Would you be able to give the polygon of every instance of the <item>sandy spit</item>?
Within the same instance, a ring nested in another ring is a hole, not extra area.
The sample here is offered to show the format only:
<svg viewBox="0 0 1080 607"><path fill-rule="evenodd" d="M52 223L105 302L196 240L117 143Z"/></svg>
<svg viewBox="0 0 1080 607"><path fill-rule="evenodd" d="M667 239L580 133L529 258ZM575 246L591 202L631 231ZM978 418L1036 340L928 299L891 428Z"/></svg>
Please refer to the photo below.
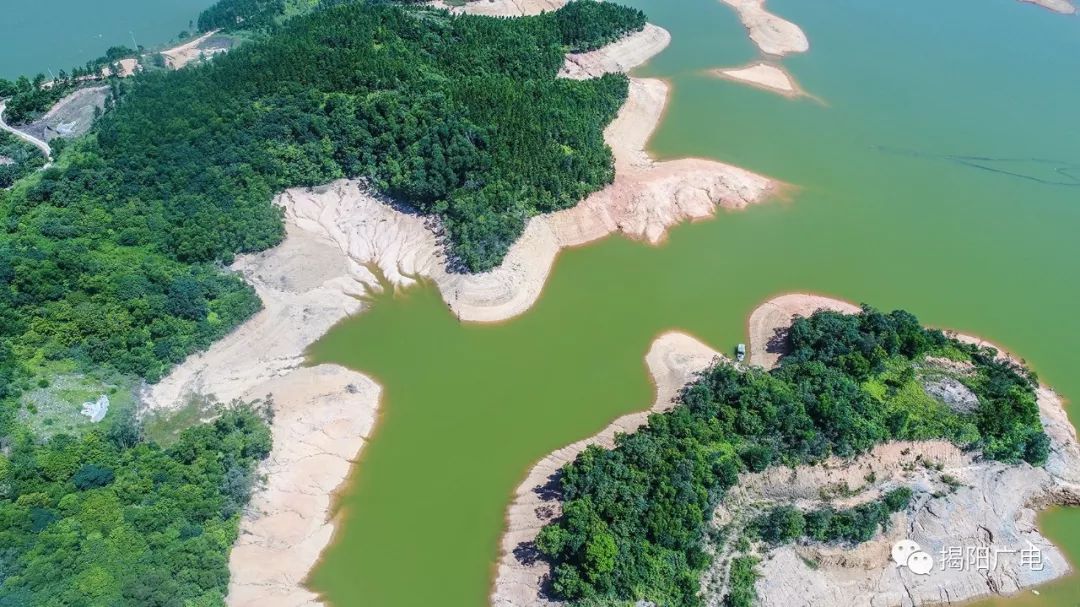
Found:
<svg viewBox="0 0 1080 607"><path fill-rule="evenodd" d="M561 506L554 483L560 468L571 461L590 444L612 448L616 434L633 432L645 424L650 414L670 409L681 388L699 372L707 368L722 357L716 351L690 336L680 332L668 332L655 340L645 358L646 364L656 387L656 397L651 409L621 417L613 422L598 434L555 451L537 463L517 490L507 512L507 527L501 542L502 555L498 567L491 603L494 607L531 607L554 604L539 597L542 578L550 572L547 564L535 559L535 539L541 528L561 513Z"/></svg>
<svg viewBox="0 0 1080 607"><path fill-rule="evenodd" d="M762 52L768 55L777 56L806 52L809 48L809 42L804 32L795 24L767 11L765 7L765 0L720 0L736 10L750 37Z"/></svg>
<svg viewBox="0 0 1080 607"><path fill-rule="evenodd" d="M1075 14L1077 10L1076 6L1072 4L1069 0L1020 0L1024 2L1037 5L1058 13L1065 14Z"/></svg>
<svg viewBox="0 0 1080 607"><path fill-rule="evenodd" d="M760 89L780 94L790 98L805 96L806 94L789 73L780 65L764 62L756 62L742 67L711 70L711 73L721 78L750 85Z"/></svg>
<svg viewBox="0 0 1080 607"><path fill-rule="evenodd" d="M331 365L302 368L304 350L337 322L364 309L360 296L386 287L405 287L424 277L434 281L453 310L466 320L502 320L524 312L536 301L559 248L597 239L616 231L657 242L668 226L685 219L710 216L717 206L737 208L762 200L778 186L771 180L725 164L693 159L655 163L644 151L646 140L659 122L668 92L663 81L634 79L626 105L604 134L615 152L617 177L613 184L572 209L532 220L500 268L482 275L448 274L431 221L376 196L360 182L341 180L320 188L288 190L275 199L284 212L288 238L275 249L239 258L234 266L257 290L265 309L204 353L190 357L159 384L148 387L142 399L147 410L175 409L194 395L212 396L223 402L268 398L274 403L274 450L264 469L267 486L257 491L241 525L241 536L230 557L230 605L316 605L317 597L301 585L334 532L329 518L332 490L341 484L370 431L378 405L379 387L364 375ZM619 53L603 50L570 59L576 77L629 68L659 52L670 40L666 31L651 26L617 45Z"/></svg>
<svg viewBox="0 0 1080 607"><path fill-rule="evenodd" d="M1080 447L1060 397L1046 385L1038 388L1040 416L1051 443L1051 455L1045 468L984 461L940 441L886 444L851 462L836 460L821 466L801 466L793 470L771 470L745 479L736 495L753 499L812 506L821 496L821 489L841 483L864 494L851 499L867 498L900 484L914 487L922 493L907 512L895 515L891 531L855 548L788 546L772 551L760 566L759 603L765 607L795 607L805 605L901 605L960 602L993 594L1008 595L1066 574L1070 567L1063 553L1040 533L1036 524L1037 511L1054 504L1080 504ZM822 308L849 313L857 310L852 304L815 295L793 294L772 299L756 309L750 317L751 362L770 368L776 364L778 353L770 350L769 342L786 330L795 315L805 315ZM890 548L894 541L907 538L915 541L937 559L944 549L959 546L1014 552L998 552L994 569L985 572L971 566L962 571L937 567L926 577L889 565ZM1023 563L1022 549L1038 548L1043 564L1040 570ZM992 346L979 338L957 334L959 339ZM719 605L719 596L707 596L709 605ZM947 477L960 484L954 491L948 488ZM925 466L921 462L938 463L940 470ZM737 499L724 505L737 508ZM720 509L717 516L731 515ZM812 570L806 562L818 563Z"/></svg>

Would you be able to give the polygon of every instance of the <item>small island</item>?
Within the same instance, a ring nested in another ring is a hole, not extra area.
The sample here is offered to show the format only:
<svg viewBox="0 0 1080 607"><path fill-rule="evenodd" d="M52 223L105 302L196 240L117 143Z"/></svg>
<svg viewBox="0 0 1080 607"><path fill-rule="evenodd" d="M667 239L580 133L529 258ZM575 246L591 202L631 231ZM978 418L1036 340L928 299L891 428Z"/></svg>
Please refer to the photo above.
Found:
<svg viewBox="0 0 1080 607"><path fill-rule="evenodd" d="M653 414L630 425L621 420L599 436L571 447L540 463L516 494L493 598L494 605L544 605L551 601L719 606L865 604L872 599L899 605L906 596L919 603L947 594L953 601L994 593L1007 594L1064 574L1069 568L1064 557L1033 526L1034 509L1080 500L1080 449L1057 396L1020 363L979 340L925 328L907 311L887 313L814 296L794 295L767 301L750 316L751 355L748 367L717 357L699 366L673 400L660 393ZM942 569L920 577L889 563L889 546L907 538L935 554L951 544L998 547L999 559L991 572ZM1039 549L1039 567L1024 563L1020 554ZM690 357L703 345L684 351Z"/></svg>

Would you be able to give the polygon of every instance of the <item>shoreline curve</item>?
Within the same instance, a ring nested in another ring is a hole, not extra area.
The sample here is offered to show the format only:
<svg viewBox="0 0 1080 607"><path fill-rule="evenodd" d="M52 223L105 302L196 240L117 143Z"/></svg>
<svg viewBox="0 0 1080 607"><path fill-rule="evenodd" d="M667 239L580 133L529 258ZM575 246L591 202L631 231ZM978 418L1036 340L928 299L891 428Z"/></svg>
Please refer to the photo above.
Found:
<svg viewBox="0 0 1080 607"><path fill-rule="evenodd" d="M856 548L784 546L773 551L762 563L757 589L760 604L765 607L870 604L872 598L891 604L954 602L1000 594L1005 596L1067 574L1072 569L1063 553L1039 532L1035 518L1038 511L1055 504L1080 505L1080 446L1061 399L1051 388L1041 384L1037 391L1040 415L1051 442L1051 457L1044 468L984 461L943 441L889 442L853 460L832 459L824 465L771 470L755 474L743 473L731 497L717 508L716 517L731 521L733 511L763 498L812 503L821 499L821 488L840 481L861 483L872 471L871 495L900 478L926 486L941 483L946 473L962 483L954 495L924 496L911 512L896 515L910 518ZM615 433L632 431L644 424L649 414L672 406L670 399L678 394L677 371L683 371L683 383L720 356L705 360L709 348L684 333L666 333L655 341L647 358L649 371L666 370L666 380L656 379L657 395L653 408L618 419L598 434L550 453L531 468L507 510L507 528L499 543L502 551L491 603L496 607L539 607L560 604L542 596L542 585L549 566L529 557L539 530L559 514L557 471L591 443L610 447ZM1038 547L1047 565L1043 571L1022 570L1018 554L1002 555L1004 573L974 571L933 573L925 578L902 576L899 569L885 567L892 542L905 537L917 539L921 545L938 547L961 540L984 546L987 535ZM750 340L750 364L773 369L782 353L770 347L794 319L823 308L849 314L861 309L852 303L814 294L792 293L771 298L755 308L746 321ZM719 589L726 585L725 565L718 562L706 575ZM952 333L961 340L997 348L1001 356L1016 361L1012 355L981 338ZM913 471L923 461L940 462L937 474ZM705 595L706 605L720 607L720 596ZM657 359L682 363L660 365Z"/></svg>
<svg viewBox="0 0 1080 607"><path fill-rule="evenodd" d="M559 250L619 232L656 243L673 223L712 216L718 207L734 209L762 201L781 187L778 182L726 164L700 159L654 162L643 148L660 121L669 90L661 80L632 79L628 99L604 134L615 155L616 182L568 210L533 218L500 267L482 276L447 273L441 247L428 219L394 206L355 180L340 180L319 188L286 190L275 201L285 212L287 238L275 249L240 257L232 267L254 286L264 306L256 315L204 352L188 358L159 383L143 390L143 411L174 409L195 395L212 396L220 401L270 399L277 413L273 422L274 448L263 469L267 485L257 490L241 521L240 536L230 554L229 606L287 607L322 605L318 596L302 584L333 536L336 522L331 519L332 495L343 484L374 426L381 387L366 375L333 365L304 367L303 351L338 322L365 309L364 295L387 287L406 287L425 277L434 281L455 313L463 320L498 321L521 314L536 302ZM671 41L667 31L653 25L599 51L567 57L562 76L583 78L633 68L660 52ZM483 7L552 4L499 0Z"/></svg>

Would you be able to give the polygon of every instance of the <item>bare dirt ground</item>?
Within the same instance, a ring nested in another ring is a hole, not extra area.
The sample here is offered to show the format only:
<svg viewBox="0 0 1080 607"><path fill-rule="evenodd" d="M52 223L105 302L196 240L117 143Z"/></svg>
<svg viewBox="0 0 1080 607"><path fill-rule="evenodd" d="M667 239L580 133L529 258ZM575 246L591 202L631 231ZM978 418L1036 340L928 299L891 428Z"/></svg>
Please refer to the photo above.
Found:
<svg viewBox="0 0 1080 607"><path fill-rule="evenodd" d="M69 138L77 137L88 131L92 125L95 117L95 108L102 111L109 90L109 86L97 86L78 89L62 99L41 118L19 129L33 137L48 142L58 137Z"/></svg>
<svg viewBox="0 0 1080 607"><path fill-rule="evenodd" d="M229 38L217 35L219 30L213 30L191 41L161 52L166 64L169 69L179 69L203 58L208 58L216 54L226 52L231 49L233 43Z"/></svg>

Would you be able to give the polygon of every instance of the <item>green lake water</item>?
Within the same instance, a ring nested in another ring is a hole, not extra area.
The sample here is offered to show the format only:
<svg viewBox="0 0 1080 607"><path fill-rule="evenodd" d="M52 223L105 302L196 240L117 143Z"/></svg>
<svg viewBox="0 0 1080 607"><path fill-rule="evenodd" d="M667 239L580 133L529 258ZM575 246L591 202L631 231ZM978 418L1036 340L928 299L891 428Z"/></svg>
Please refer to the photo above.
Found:
<svg viewBox="0 0 1080 607"><path fill-rule="evenodd" d="M756 54L733 12L714 0L633 0L675 37L670 48L638 73L668 79L674 88L668 112L650 147L659 158L702 156L731 162L799 186L792 198L676 228L663 246L653 247L618 237L562 254L538 305L518 319L495 325L459 324L432 287L420 287L379 299L372 310L340 325L311 350L312 362L338 362L370 374L385 386L379 424L340 498L342 526L309 583L336 607L479 607L487 603L507 502L531 465L550 451L595 433L617 416L647 407L653 396L642 358L654 337L668 329L684 329L725 352L746 339L745 320L755 305L777 293L807 290L914 312L926 323L985 336L1018 353L1067 398L1080 399L1080 316L1072 312L1080 294L1080 104L1080 22L1010 0L819 1L769 0L772 10L802 25L813 43L810 53L784 61L800 83L824 102L796 101L705 76L702 69L748 63ZM1080 596L1080 580L1075 576L1002 604L1073 607ZM1055 510L1042 518L1046 531L1080 561L1080 510Z"/></svg>
<svg viewBox="0 0 1080 607"><path fill-rule="evenodd" d="M36 2L6 0L0 11L0 77L12 79L24 74L30 77L39 72L48 75L48 71L67 70L103 55L110 46L133 46L132 35L138 44L151 48L177 38L180 31L190 29L189 24L204 9L213 4L213 0L44 0Z"/></svg>

